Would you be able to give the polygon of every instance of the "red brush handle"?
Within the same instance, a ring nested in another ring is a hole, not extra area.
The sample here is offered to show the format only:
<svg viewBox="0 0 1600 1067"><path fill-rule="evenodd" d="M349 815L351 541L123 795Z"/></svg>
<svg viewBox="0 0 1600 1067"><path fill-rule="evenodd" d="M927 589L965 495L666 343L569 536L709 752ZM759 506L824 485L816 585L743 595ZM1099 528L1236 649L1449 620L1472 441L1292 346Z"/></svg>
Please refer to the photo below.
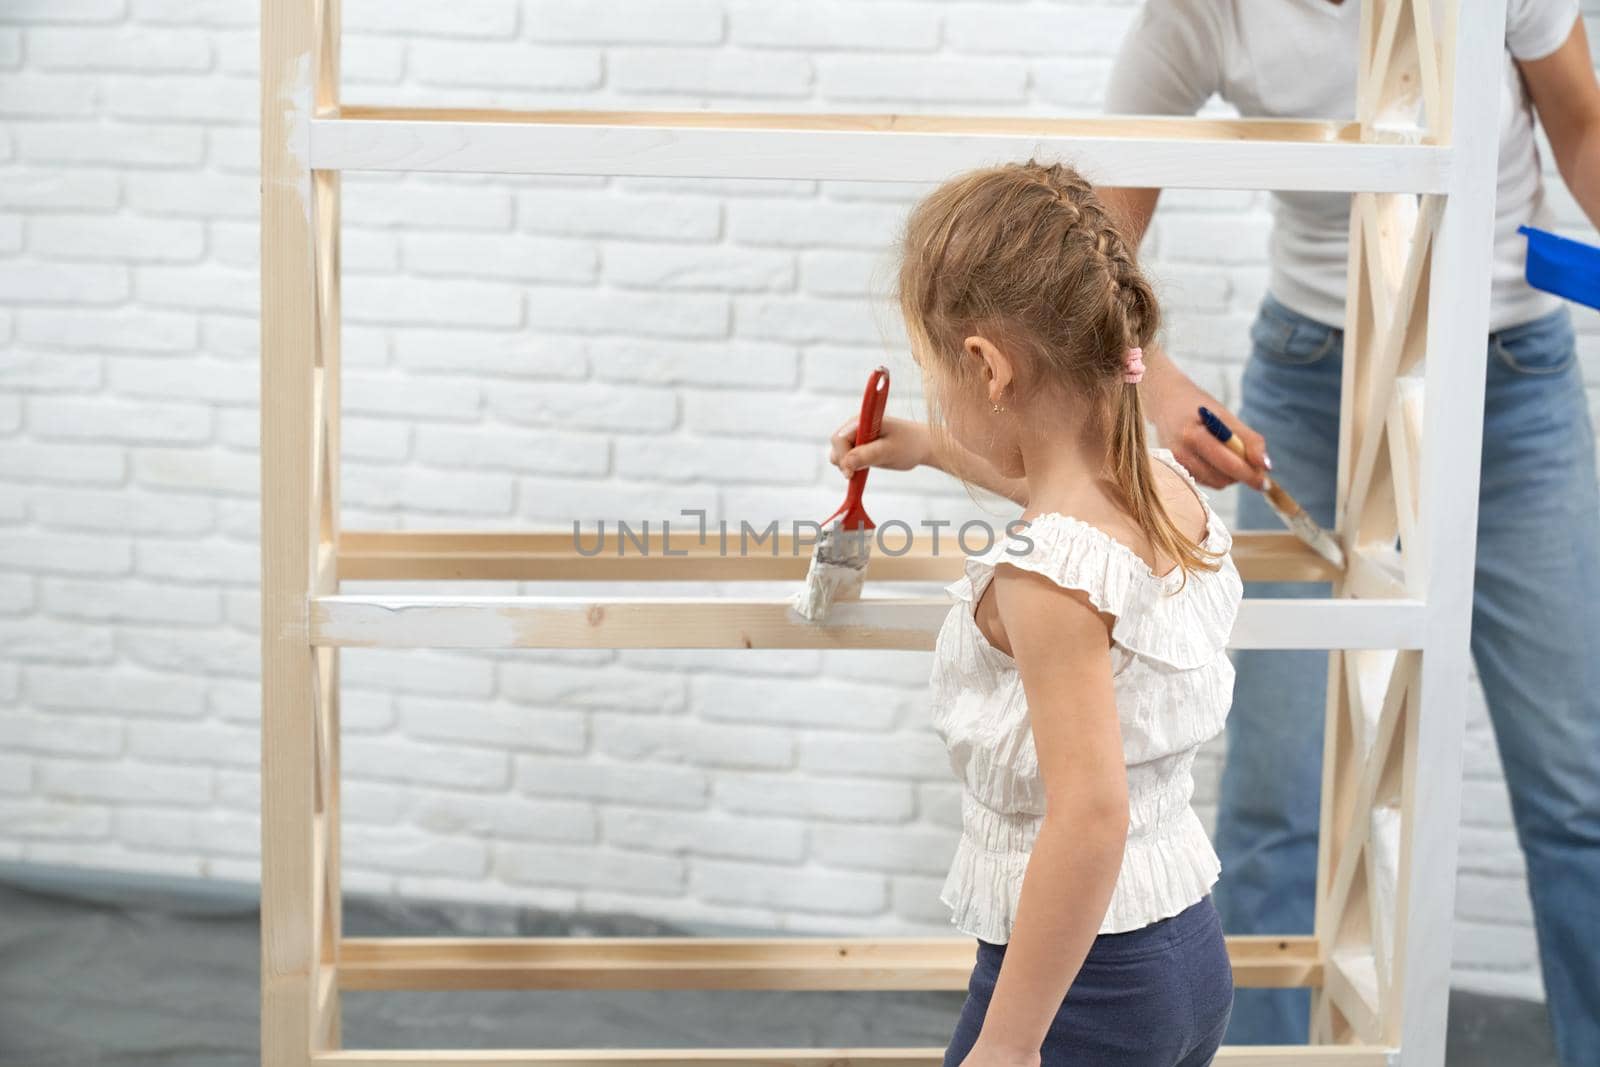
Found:
<svg viewBox="0 0 1600 1067"><path fill-rule="evenodd" d="M886 407L889 388L889 371L885 366L878 366L869 377L864 394L859 416L855 448L871 443L878 437ZM864 466L852 474L844 503L823 525L842 515L845 519L840 525L846 529L872 529L875 525L862 508L862 496L870 468Z"/></svg>

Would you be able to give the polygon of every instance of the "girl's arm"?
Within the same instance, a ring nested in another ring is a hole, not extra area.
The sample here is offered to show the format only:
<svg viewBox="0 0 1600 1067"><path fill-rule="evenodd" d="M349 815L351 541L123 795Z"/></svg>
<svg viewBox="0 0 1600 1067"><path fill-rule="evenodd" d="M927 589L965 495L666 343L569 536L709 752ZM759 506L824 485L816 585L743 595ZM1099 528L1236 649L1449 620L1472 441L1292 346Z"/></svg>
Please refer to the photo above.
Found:
<svg viewBox="0 0 1600 1067"><path fill-rule="evenodd" d="M1593 226L1600 230L1600 91L1590 54L1584 22L1581 17L1576 20L1565 42L1552 53L1537 60L1517 61L1526 82L1539 119L1546 132L1562 178Z"/></svg>
<svg viewBox="0 0 1600 1067"><path fill-rule="evenodd" d="M847 477L862 467L908 470L920 466L931 466L1023 505L1027 502L1025 480L1004 477L986 460L951 441L937 441L925 423L890 417L884 417L877 439L864 446L856 448L857 417L853 417L837 429L830 439L830 461Z"/></svg>
<svg viewBox="0 0 1600 1067"><path fill-rule="evenodd" d="M982 1028L967 1064L1036 1063L1043 1040L1099 931L1119 873L1128 831L1128 798L1122 742L1113 691L1107 622L1083 593L1061 587L1036 574L1001 565L994 578L997 613L1023 682L1048 807L1026 869L1010 940Z"/></svg>

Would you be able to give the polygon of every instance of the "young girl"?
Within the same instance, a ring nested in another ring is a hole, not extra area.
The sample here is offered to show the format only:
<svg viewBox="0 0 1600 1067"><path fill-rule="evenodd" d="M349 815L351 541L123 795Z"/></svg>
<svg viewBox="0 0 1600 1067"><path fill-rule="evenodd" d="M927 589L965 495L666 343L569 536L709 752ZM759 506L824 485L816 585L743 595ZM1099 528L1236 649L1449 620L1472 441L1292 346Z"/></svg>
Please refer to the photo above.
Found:
<svg viewBox="0 0 1600 1067"><path fill-rule="evenodd" d="M914 210L905 235L898 293L936 427L888 419L878 441L854 449L854 419L834 436L832 459L841 468L934 466L1007 495L1026 507L1009 536L965 563L965 577L948 588L957 601L938 636L932 676L934 725L962 782L963 834L941 895L957 928L978 939L976 963L944 1065L1091 1064L1101 1067L1198 1067L1211 1062L1232 1011L1232 974L1211 891L1219 863L1191 804L1195 751L1223 729L1234 676L1225 648L1243 588L1228 553L1232 537L1170 451L1147 448L1140 395L1141 351L1158 328L1157 302L1121 234L1091 187L1068 167L1032 163L984 169L949 181Z"/></svg>

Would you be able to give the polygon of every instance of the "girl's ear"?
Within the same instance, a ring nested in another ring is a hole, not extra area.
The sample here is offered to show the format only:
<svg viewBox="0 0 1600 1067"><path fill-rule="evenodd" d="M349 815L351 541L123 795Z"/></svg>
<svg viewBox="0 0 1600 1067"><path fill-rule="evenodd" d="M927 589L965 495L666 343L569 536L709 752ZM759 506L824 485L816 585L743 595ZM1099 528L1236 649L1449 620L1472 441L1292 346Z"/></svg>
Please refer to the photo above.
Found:
<svg viewBox="0 0 1600 1067"><path fill-rule="evenodd" d="M982 373L988 401L999 405L1015 378L1013 365L1008 355L986 338L974 334L964 340L964 355L973 362L969 367Z"/></svg>

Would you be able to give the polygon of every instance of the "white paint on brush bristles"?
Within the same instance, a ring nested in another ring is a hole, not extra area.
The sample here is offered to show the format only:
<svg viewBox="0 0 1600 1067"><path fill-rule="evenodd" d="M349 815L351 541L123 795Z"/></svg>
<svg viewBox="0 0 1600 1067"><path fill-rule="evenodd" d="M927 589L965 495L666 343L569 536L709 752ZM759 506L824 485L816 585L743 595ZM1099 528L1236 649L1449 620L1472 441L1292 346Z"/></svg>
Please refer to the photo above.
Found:
<svg viewBox="0 0 1600 1067"><path fill-rule="evenodd" d="M864 573L870 554L872 535L871 530L843 531L836 523L826 528L820 536L803 587L792 600L794 611L810 622L823 622L835 601L860 599L864 581Z"/></svg>
<svg viewBox="0 0 1600 1067"><path fill-rule="evenodd" d="M1343 570L1346 565L1344 554L1337 541L1328 532L1323 530L1306 512L1302 511L1292 515L1283 516L1292 532L1325 559L1339 569Z"/></svg>
<svg viewBox="0 0 1600 1067"><path fill-rule="evenodd" d="M854 566L848 564L827 562L813 556L803 588L793 598L794 611L810 622L823 622L835 601L859 599L864 585L865 560Z"/></svg>

